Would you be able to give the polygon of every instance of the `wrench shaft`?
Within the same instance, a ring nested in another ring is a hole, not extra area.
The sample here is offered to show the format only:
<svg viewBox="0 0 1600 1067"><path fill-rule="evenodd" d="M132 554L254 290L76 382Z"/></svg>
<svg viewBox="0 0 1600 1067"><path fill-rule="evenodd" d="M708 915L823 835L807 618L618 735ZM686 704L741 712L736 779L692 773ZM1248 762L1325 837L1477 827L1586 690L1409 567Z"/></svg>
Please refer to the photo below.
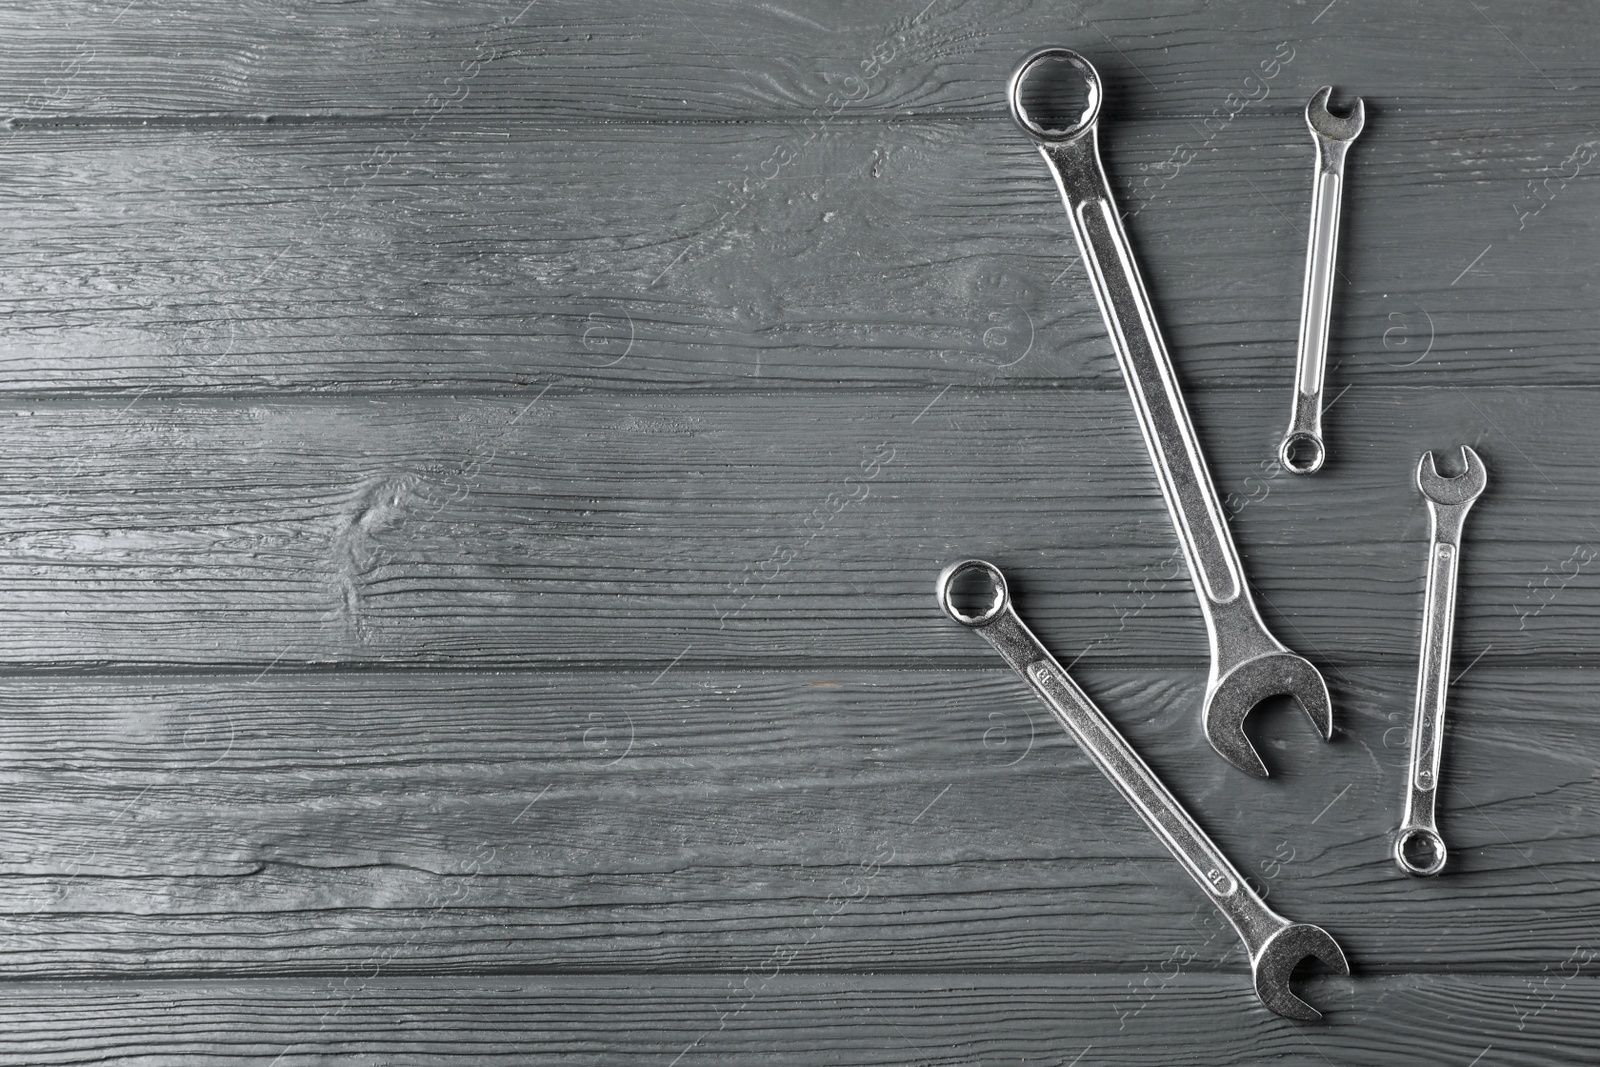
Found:
<svg viewBox="0 0 1600 1067"><path fill-rule="evenodd" d="M1427 803L1426 822L1432 826L1435 793L1440 769L1449 666L1452 644L1459 554L1454 544L1436 542L1432 547L1425 598L1424 629L1417 684L1411 759L1412 804Z"/></svg>
<svg viewBox="0 0 1600 1067"><path fill-rule="evenodd" d="M1065 202L1074 234L1080 247L1146 443L1209 622L1213 605L1231 603L1244 591L1242 568L1176 380L1176 375L1102 169L1093 133L1072 142L1039 146Z"/></svg>
<svg viewBox="0 0 1600 1067"><path fill-rule="evenodd" d="M1200 888L1229 919L1254 960L1273 934L1291 924L1271 910L1110 722L1007 603L996 618L978 630L1026 680L1096 767L1112 782Z"/></svg>
<svg viewBox="0 0 1600 1067"><path fill-rule="evenodd" d="M1320 412L1323 389L1342 194L1342 158L1340 170L1330 171L1319 167L1314 183L1310 238L1305 269L1304 292L1297 359L1298 363L1298 389L1302 395L1317 400L1314 409L1317 429L1320 436Z"/></svg>

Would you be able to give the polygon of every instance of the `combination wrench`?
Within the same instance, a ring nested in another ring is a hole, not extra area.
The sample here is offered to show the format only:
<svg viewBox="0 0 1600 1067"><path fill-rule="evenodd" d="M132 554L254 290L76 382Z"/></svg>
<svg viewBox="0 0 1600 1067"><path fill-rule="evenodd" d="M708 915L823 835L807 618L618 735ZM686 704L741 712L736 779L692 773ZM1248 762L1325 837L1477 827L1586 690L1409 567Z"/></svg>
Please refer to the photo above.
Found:
<svg viewBox="0 0 1600 1067"><path fill-rule="evenodd" d="M1175 526L1207 626L1211 661L1202 714L1205 733L1217 752L1241 769L1265 778L1268 770L1242 729L1245 717L1261 699L1282 693L1295 696L1324 740L1332 737L1332 715L1326 682L1312 664L1287 649L1268 632L1253 602L1232 537L1184 404L1175 373L1099 157L1097 123L1103 92L1097 71L1084 57L1064 48L1047 48L1025 58L1011 78L1007 93L1013 118L1036 143L1061 193L1164 496ZM1081 94L1082 113L1062 127L1036 121L1029 109L1029 100L1050 102L1075 89ZM1052 78L1044 72L1065 67L1065 78Z"/></svg>
<svg viewBox="0 0 1600 1067"><path fill-rule="evenodd" d="M977 630L1029 684L1091 761L1111 781L1237 931L1249 956L1256 994L1269 1009L1290 1019L1319 1020L1320 1012L1292 992L1289 979L1297 964L1313 955L1335 971L1349 975L1349 965L1339 945L1319 926L1291 922L1272 911L1108 720L1015 613L1005 577L991 562L967 559L947 567L938 578L935 595L943 612L960 625ZM969 576L983 583L975 599L956 584ZM990 602L970 614L957 605L982 600L989 594Z"/></svg>
<svg viewBox="0 0 1600 1067"><path fill-rule="evenodd" d="M1289 427L1278 449L1282 467L1300 476L1320 470L1327 452L1322 438L1322 403L1344 177L1345 157L1349 146L1364 128L1364 102L1358 98L1346 117L1334 116L1326 108L1333 89L1323 86L1306 105L1305 120L1315 142L1317 153L1297 355L1296 385Z"/></svg>
<svg viewBox="0 0 1600 1067"><path fill-rule="evenodd" d="M1436 828L1436 802L1439 780L1462 529L1466 515L1487 485L1487 469L1473 448L1462 445L1463 474L1448 478L1439 475L1432 451L1423 454L1416 471L1416 483L1430 510L1431 530L1422 635L1404 812L1394 845L1395 861L1406 873L1417 876L1437 875L1445 866L1446 848Z"/></svg>

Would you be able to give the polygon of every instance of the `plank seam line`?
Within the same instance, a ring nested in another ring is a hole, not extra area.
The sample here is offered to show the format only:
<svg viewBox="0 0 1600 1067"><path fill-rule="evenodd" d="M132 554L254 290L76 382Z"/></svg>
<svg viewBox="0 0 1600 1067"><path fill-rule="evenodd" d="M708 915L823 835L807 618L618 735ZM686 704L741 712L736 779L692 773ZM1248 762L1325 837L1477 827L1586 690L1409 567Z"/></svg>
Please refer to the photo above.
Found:
<svg viewBox="0 0 1600 1067"><path fill-rule="evenodd" d="M1118 394L1127 391L1122 379L1108 375L1094 378L1036 377L994 382L939 381L915 382L862 379L832 386L812 379L749 379L749 385L697 385L666 382L618 387L584 381L558 381L550 399L559 400L581 394L609 399L647 399L663 395L677 397L740 398L781 393L783 397L900 396L918 398L937 386L956 386L962 393L996 397L1018 394ZM217 407L232 407L247 401L270 401L311 406L366 400L484 400L525 401L540 394L551 382L519 389L325 389L233 390L225 385L162 390L150 386L141 391L131 387L28 391L0 388L0 406L119 404L136 395L142 404L154 401L208 401ZM1534 383L1518 382L1468 384L1457 389L1479 393L1506 391L1600 390L1600 380ZM1203 382L1205 394L1258 395L1269 382L1245 380ZM1437 391L1436 384L1385 382L1350 384L1349 392ZM1274 375L1270 385L1281 384Z"/></svg>
<svg viewBox="0 0 1600 1067"><path fill-rule="evenodd" d="M62 129L106 129L326 126L407 127L415 118L415 109L338 110L331 108L320 112L265 108L246 110L205 109L134 112L15 114L0 118L0 128L16 131ZM587 112L552 118L519 115L496 122L497 128L582 131L600 127L640 127L797 126L815 117L820 102L813 107L735 115L597 115ZM988 105L953 105L943 109L904 108L885 110L882 104L831 114L828 125L859 126L1012 123L1008 110ZM1551 116L1573 112L1572 128L1591 128L1585 115L1592 107L1585 99L1542 98L1530 104L1505 106L1496 99L1469 106L1451 106L1441 103L1410 110L1444 118L1466 116L1521 119L1518 129L1566 130L1550 122ZM1154 122L1193 122L1212 117L1214 112L1138 104L1136 98L1148 95L1132 82L1117 97L1126 101L1122 109L1126 128ZM1263 120L1297 120L1303 115L1301 105L1252 105L1252 112ZM431 127L445 131L464 125L481 131L483 122L470 119L477 112L468 108L434 120ZM1468 128L1450 127L1468 139L1503 139L1503 131L1482 126ZM1027 144L1018 141L1019 152L1026 152ZM531 114L538 105L527 105Z"/></svg>
<svg viewBox="0 0 1600 1067"><path fill-rule="evenodd" d="M62 985L72 983L154 987L224 981L241 984L283 984L330 981L350 977L352 969L297 972L263 975L197 969L160 978L85 971L66 970L25 977L0 977L0 988L49 987L58 991ZM371 984L510 978L586 980L625 980L652 979L687 980L740 978L754 971L757 963L747 968L704 970L615 970L496 968L418 971L388 970ZM910 979L1085 978L1146 974L1149 967L1129 968L1124 969L1099 967L1079 969L910 970L787 969L787 976L823 981L840 978L887 979L889 983ZM1443 966L1436 969L1365 970L1354 981L1465 977L1513 980L1549 972L1531 967L1527 970L1475 970ZM1248 979L1249 970L1230 965L1180 977L1199 981ZM1600 975L1585 973L1567 981L1600 981Z"/></svg>
<svg viewBox="0 0 1600 1067"><path fill-rule="evenodd" d="M536 677L543 678L616 676L634 676L647 681L660 673L659 665L615 662L570 663L548 666L504 661L455 665L432 663L409 666L391 663L285 664L281 662L268 673L260 661L234 666L135 663L95 669L78 669L43 666L31 669L0 669L0 681L163 681L270 677L275 680L291 678L386 677L411 681L431 675L458 680L463 675ZM951 673L1011 676L1009 669L993 667L985 658L953 657L931 666L924 657L897 662L878 659L774 662L719 661L679 666L675 672L739 675L855 675L910 674L934 676ZM1206 671L1208 660L1126 658L1110 659L1083 658L1078 669L1085 673L1176 671ZM1475 674L1485 671L1582 670L1600 666L1600 662L1540 657L1481 666ZM1346 670L1414 670L1416 658L1398 654L1391 658L1375 658L1332 664Z"/></svg>
<svg viewBox="0 0 1600 1067"><path fill-rule="evenodd" d="M0 119L0 128L18 131L69 129L224 128L257 129L274 126L368 127L405 129L414 116L414 109L402 111L341 112L201 111L172 112L39 115L16 115ZM680 116L591 116L577 113L565 118L513 118L496 124L497 128L582 132L597 127L753 127L798 126L815 117L815 109L733 116L692 115ZM891 112L866 109L855 114L837 113L828 119L829 126L859 126L1012 123L1007 110L987 107L979 109L941 111L908 109ZM1131 110L1136 122L1191 122L1212 116L1212 112L1157 109ZM1454 114L1536 116L1547 121L1552 107L1541 102L1536 108L1479 108L1432 112L1446 117ZM1299 119L1302 107L1253 108L1260 119ZM469 122L470 109L433 124L434 128L446 132L459 125L470 125L481 132L482 122ZM1026 143L1017 143L1019 153L1027 149ZM1483 131L1487 139L1494 131Z"/></svg>

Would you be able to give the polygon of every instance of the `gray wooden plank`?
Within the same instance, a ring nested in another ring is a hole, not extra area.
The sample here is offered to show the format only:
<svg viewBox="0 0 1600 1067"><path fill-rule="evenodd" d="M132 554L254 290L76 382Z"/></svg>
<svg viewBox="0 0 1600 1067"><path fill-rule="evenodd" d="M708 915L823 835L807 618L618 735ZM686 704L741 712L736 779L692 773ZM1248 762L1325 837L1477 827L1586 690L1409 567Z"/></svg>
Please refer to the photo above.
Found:
<svg viewBox="0 0 1600 1067"><path fill-rule="evenodd" d="M1593 632L1593 185L1595 25L1559 5L1294 4L1052 6L981 0L911 9L708 5L254 2L227 10L22 1L1 11L0 114L8 114L6 468L0 479L1 670L0 705L9 998L0 1055L11 1062L653 1062L1046 1060L1578 1062L1593 1058L1595 747L1587 728ZM1256 728L1279 779L1246 781L1198 742L1199 626L1106 348L1040 168L999 111L999 82L1025 49L1061 39L1094 55L1110 86L1108 150L1240 539L1275 629L1330 669L1342 735L1325 747L1283 711ZM1322 1031L1294 1029L1258 1009L1216 918L1061 736L1036 737L1026 693L927 604L932 570L971 551L1010 567L1027 613L1174 786L1287 913L1327 923L1352 952L1358 979L1320 985L1348 1006ZM1460 867L1429 884L1403 880L1384 857L1407 721L1425 519L1408 482L1416 451L1466 439L1483 448L1496 480L1471 525L1445 821ZM1374 122L1355 159L1335 370L1334 469L1297 486L1259 466L1276 441L1293 330L1305 188L1300 102L1325 81L1368 97ZM1266 99L1222 120L1250 74L1286 40L1296 51ZM896 451L864 499L809 527L881 444ZM782 980L720 1030L740 983L790 955ZM862 902L813 925L889 842ZM842 79L890 44L895 53L858 93ZM1023 323L1051 343L1006 367ZM233 674L83 678L96 668ZM562 675L494 675L504 667L577 667Z"/></svg>
<svg viewBox="0 0 1600 1067"><path fill-rule="evenodd" d="M386 974L724 972L759 966L799 928L806 944L785 966L803 972L1088 972L1159 966L1179 945L1198 971L1237 974L1243 966L1234 934L1010 671L698 672L679 669L664 675L266 675L258 679L6 680L0 688L5 805L0 807L1 905L11 977L344 975L380 960ZM1593 937L1600 908L1594 861L1600 744L1590 727L1588 671L1477 665L1454 687L1441 821L1454 855L1447 875L1425 882L1403 877L1387 855L1404 773L1413 676L1409 668L1349 669L1333 679L1339 739L1319 744L1296 712L1262 710L1256 732L1277 777L1251 780L1211 753L1198 728L1202 670L1074 671L1152 765L1283 913L1330 928L1363 975L1466 970L1537 976Z"/></svg>
<svg viewBox="0 0 1600 1067"><path fill-rule="evenodd" d="M1045 44L1067 44L1097 55L1126 108L1213 118L1261 91L1262 67L1285 45L1294 59L1270 87L1299 104L1325 82L1358 83L1363 94L1401 106L1484 114L1532 99L1575 107L1596 80L1597 29L1559 1L1484 0L1465 10L1413 1L1387 5L1380 20L1356 5L1286 4L1257 0L1226 5L1098 0L1069 8L1010 0L919 0L893 5L847 6L823 0L793 0L779 7L690 0L642 8L625 0L485 0L325 4L299 0L247 0L222 10L133 1L64 7L58 0L17 0L0 15L11 61L0 77L0 112L21 121L217 116L250 118L378 114L424 126L440 109L496 119L508 113L578 120L718 118L997 113L1001 79L1024 53Z"/></svg>
<svg viewBox="0 0 1600 1067"><path fill-rule="evenodd" d="M176 667L240 669L338 664L637 667L817 664L990 666L988 652L943 620L932 605L932 580L943 565L968 555L991 556L1010 571L1024 613L1064 658L1098 662L1203 663L1203 627L1124 392L1118 391L888 391L661 396L557 390L530 398L25 404L4 413L6 465L0 472L0 664L11 670ZM1486 455L1492 482L1469 527L1457 637L1469 656L1492 644L1492 662L1590 663L1596 650L1594 391L1529 387L1488 390L1353 390L1338 405L1331 469L1308 481L1271 472L1281 399L1243 391L1205 391L1192 404L1263 611L1283 638L1320 663L1409 662L1417 642L1428 518L1412 479L1420 450L1472 443Z"/></svg>
<svg viewBox="0 0 1600 1067"><path fill-rule="evenodd" d="M1423 976L1313 982L1329 1013L1320 1025L1296 1025L1266 1013L1238 977L1156 973L1138 975L971 977L954 975L809 977L762 972L713 978L621 977L557 980L516 978L397 980L381 975L336 982L12 984L1 1008L0 1062L20 1064L328 1064L706 1064L967 1065L978 1063L1214 1064L1247 1062L1289 1064L1420 1062L1452 1064L1591 1064L1600 998L1590 963L1547 976L1548 989L1513 976Z"/></svg>
<svg viewBox="0 0 1600 1067"><path fill-rule="evenodd" d="M24 131L12 142L0 222L13 237L0 254L7 328L0 354L4 391L34 395L259 394L266 391L460 392L537 389L550 382L655 388L1086 383L1120 389L1101 321L1045 168L1008 121L847 124L831 130L768 181L766 162L787 132L757 125L499 127L445 122L412 139L383 126L58 129ZM1596 135L1583 121L1463 129L1458 121L1410 112L1380 119L1353 154L1329 395L1352 385L1600 383L1600 284L1595 181L1571 156ZM1171 161L1197 144L1190 120L1130 121L1107 133L1108 155L1181 373L1193 390L1239 385L1270 390L1284 409L1291 384L1310 165L1303 120L1290 113L1241 119L1185 166Z"/></svg>

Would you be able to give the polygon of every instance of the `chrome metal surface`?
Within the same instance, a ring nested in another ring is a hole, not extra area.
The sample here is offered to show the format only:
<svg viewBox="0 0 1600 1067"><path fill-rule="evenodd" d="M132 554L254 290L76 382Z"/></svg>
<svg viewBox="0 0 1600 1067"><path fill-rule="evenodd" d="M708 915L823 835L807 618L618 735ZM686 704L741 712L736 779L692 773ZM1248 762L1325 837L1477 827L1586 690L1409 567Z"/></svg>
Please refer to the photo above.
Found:
<svg viewBox="0 0 1600 1067"><path fill-rule="evenodd" d="M1314 180L1297 357L1297 374L1290 424L1279 447L1279 459L1284 468L1295 474L1310 474L1320 469L1327 454L1322 434L1322 418L1325 369L1344 180L1345 157L1349 146L1364 127L1364 102L1358 98L1346 117L1335 116L1327 109L1332 87L1321 87L1306 105L1305 118L1317 150L1317 163Z"/></svg>
<svg viewBox="0 0 1600 1067"><path fill-rule="evenodd" d="M1447 850L1436 826L1436 799L1438 791L1462 529L1466 515L1487 484L1487 469L1474 449L1462 445L1463 473L1449 478L1439 475L1431 450L1421 457L1415 479L1430 511L1432 530L1429 549L1422 638L1403 819L1394 842L1395 861L1406 873L1422 877L1438 874L1446 863Z"/></svg>
<svg viewBox="0 0 1600 1067"><path fill-rule="evenodd" d="M1291 922L1272 911L1114 727L1015 613L1005 577L995 565L981 560L965 560L947 567L939 577L935 591L940 608L955 622L978 631L1030 685L1092 762L1116 787L1237 931L1249 955L1256 993L1268 1008L1291 1019L1316 1020L1321 1013L1292 992L1289 979L1298 962L1313 955L1341 974L1349 974L1348 962L1338 944L1321 927ZM979 599L986 602L971 612L957 604L956 583L966 576L976 576L988 584Z"/></svg>
<svg viewBox="0 0 1600 1067"><path fill-rule="evenodd" d="M1204 730L1211 744L1222 756L1245 771L1265 777L1268 770L1242 729L1245 716L1261 699L1281 693L1295 696L1324 740L1332 736L1331 706L1325 680L1307 660L1289 651L1268 632L1252 600L1230 532L1180 392L1179 385L1105 175L1097 145L1097 118L1103 95L1098 73L1086 59L1066 49L1050 48L1029 55L1012 76L1007 92L1014 118L1038 146L1062 195L1164 496L1175 525L1207 625L1212 660L1203 707ZM1077 97L1082 109L1058 124L1029 111L1030 102L1048 95L1044 73L1051 68L1082 80Z"/></svg>

